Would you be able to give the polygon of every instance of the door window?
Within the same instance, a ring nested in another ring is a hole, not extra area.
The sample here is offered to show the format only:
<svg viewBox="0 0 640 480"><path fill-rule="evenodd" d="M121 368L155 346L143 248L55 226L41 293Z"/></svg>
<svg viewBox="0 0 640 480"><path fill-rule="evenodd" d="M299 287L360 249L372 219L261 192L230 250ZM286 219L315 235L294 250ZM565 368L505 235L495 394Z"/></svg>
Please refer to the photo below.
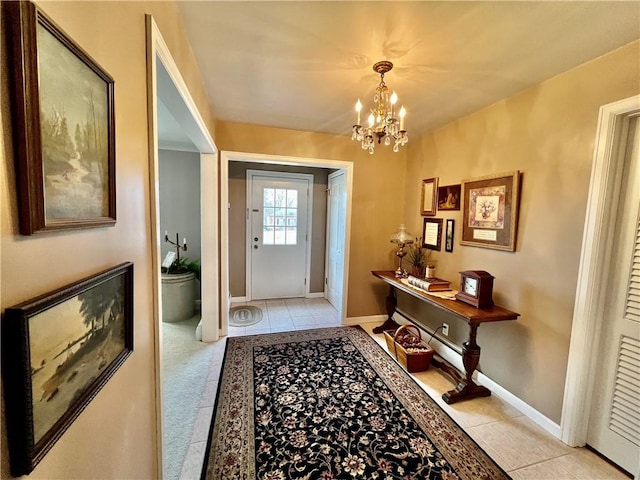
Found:
<svg viewBox="0 0 640 480"><path fill-rule="evenodd" d="M262 241L263 245L297 245L297 240L298 198L298 191L295 189L273 188L263 188L263 230Z"/></svg>

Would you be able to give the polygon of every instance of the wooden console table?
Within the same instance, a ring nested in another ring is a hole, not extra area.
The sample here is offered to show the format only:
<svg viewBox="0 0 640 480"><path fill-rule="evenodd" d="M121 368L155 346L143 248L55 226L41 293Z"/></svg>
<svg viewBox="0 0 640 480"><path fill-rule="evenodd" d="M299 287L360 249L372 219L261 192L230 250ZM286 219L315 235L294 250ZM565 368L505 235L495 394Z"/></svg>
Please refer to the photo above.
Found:
<svg viewBox="0 0 640 480"><path fill-rule="evenodd" d="M402 284L393 271L372 271L373 275L389 284L390 288L386 301L387 320L381 325L373 329L374 333L381 333L386 330L394 330L400 326L392 319L397 306L396 288L429 304L453 314L466 321L470 328L468 340L462 344L462 358L465 369L464 376L455 368L443 360L434 359L432 363L453 378L458 383L454 389L444 393L442 397L447 404L451 404L461 400L484 396L490 396L491 392L485 387L474 383L471 377L479 362L481 349L476 342L477 327L482 323L517 319L519 314L495 305L489 308L479 309L456 300L443 299L423 292L408 285Z"/></svg>

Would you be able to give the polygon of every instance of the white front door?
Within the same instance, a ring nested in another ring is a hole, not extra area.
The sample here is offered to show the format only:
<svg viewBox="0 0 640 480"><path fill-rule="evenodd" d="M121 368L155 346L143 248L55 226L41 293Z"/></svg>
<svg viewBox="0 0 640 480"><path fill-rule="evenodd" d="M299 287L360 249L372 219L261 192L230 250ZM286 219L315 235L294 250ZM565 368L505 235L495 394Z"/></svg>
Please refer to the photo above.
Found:
<svg viewBox="0 0 640 480"><path fill-rule="evenodd" d="M345 228L346 202L346 176L343 170L328 175L328 187L327 244L326 295L328 301L340 312L342 303L344 262Z"/></svg>
<svg viewBox="0 0 640 480"><path fill-rule="evenodd" d="M635 472L640 464L640 122L636 117L630 124L628 141L626 145L623 178L620 194L611 260L611 272L607 287L607 300L604 306L600 346L594 382L593 400L587 437L587 443L627 471Z"/></svg>
<svg viewBox="0 0 640 480"><path fill-rule="evenodd" d="M313 181L313 175L247 170L249 205L248 248L248 293L251 299L260 299L304 297L307 291L306 282L308 242L309 209L310 203L309 191Z"/></svg>

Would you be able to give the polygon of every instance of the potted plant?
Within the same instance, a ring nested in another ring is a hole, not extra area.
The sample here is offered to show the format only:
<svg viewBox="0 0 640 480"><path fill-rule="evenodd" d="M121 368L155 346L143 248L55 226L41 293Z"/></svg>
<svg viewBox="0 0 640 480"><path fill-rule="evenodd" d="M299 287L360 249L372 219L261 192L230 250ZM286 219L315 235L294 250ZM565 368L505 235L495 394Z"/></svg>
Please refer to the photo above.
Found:
<svg viewBox="0 0 640 480"><path fill-rule="evenodd" d="M200 280L200 276L201 268L199 261L192 261L187 257L183 257L175 260L168 268L162 267L161 270L163 274L183 274L191 272L193 273L196 279Z"/></svg>
<svg viewBox="0 0 640 480"><path fill-rule="evenodd" d="M407 259L408 259L412 269L411 274L416 277L424 279L427 266L433 266L429 261L431 250L428 250L423 247L422 237L418 237L410 247L407 254Z"/></svg>
<svg viewBox="0 0 640 480"><path fill-rule="evenodd" d="M178 243L178 237L176 233L176 242L170 241L165 231L165 241L175 246L177 251L168 253L161 269L162 295L162 308L163 322L174 322L189 319L195 314L195 279L200 279L200 265L198 261L192 261L187 257L180 257L180 250L187 251L186 239L183 240L182 244Z"/></svg>

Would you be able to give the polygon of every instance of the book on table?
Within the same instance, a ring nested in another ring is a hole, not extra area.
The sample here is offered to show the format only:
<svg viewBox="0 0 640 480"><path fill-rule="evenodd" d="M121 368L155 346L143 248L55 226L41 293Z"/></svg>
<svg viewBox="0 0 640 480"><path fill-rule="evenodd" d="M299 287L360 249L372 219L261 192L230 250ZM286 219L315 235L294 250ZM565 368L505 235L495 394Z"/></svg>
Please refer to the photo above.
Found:
<svg viewBox="0 0 640 480"><path fill-rule="evenodd" d="M409 276L408 279L408 283L413 286L425 291L430 292L446 291L451 289L450 286L450 281L434 277L430 278L423 278L425 279Z"/></svg>

